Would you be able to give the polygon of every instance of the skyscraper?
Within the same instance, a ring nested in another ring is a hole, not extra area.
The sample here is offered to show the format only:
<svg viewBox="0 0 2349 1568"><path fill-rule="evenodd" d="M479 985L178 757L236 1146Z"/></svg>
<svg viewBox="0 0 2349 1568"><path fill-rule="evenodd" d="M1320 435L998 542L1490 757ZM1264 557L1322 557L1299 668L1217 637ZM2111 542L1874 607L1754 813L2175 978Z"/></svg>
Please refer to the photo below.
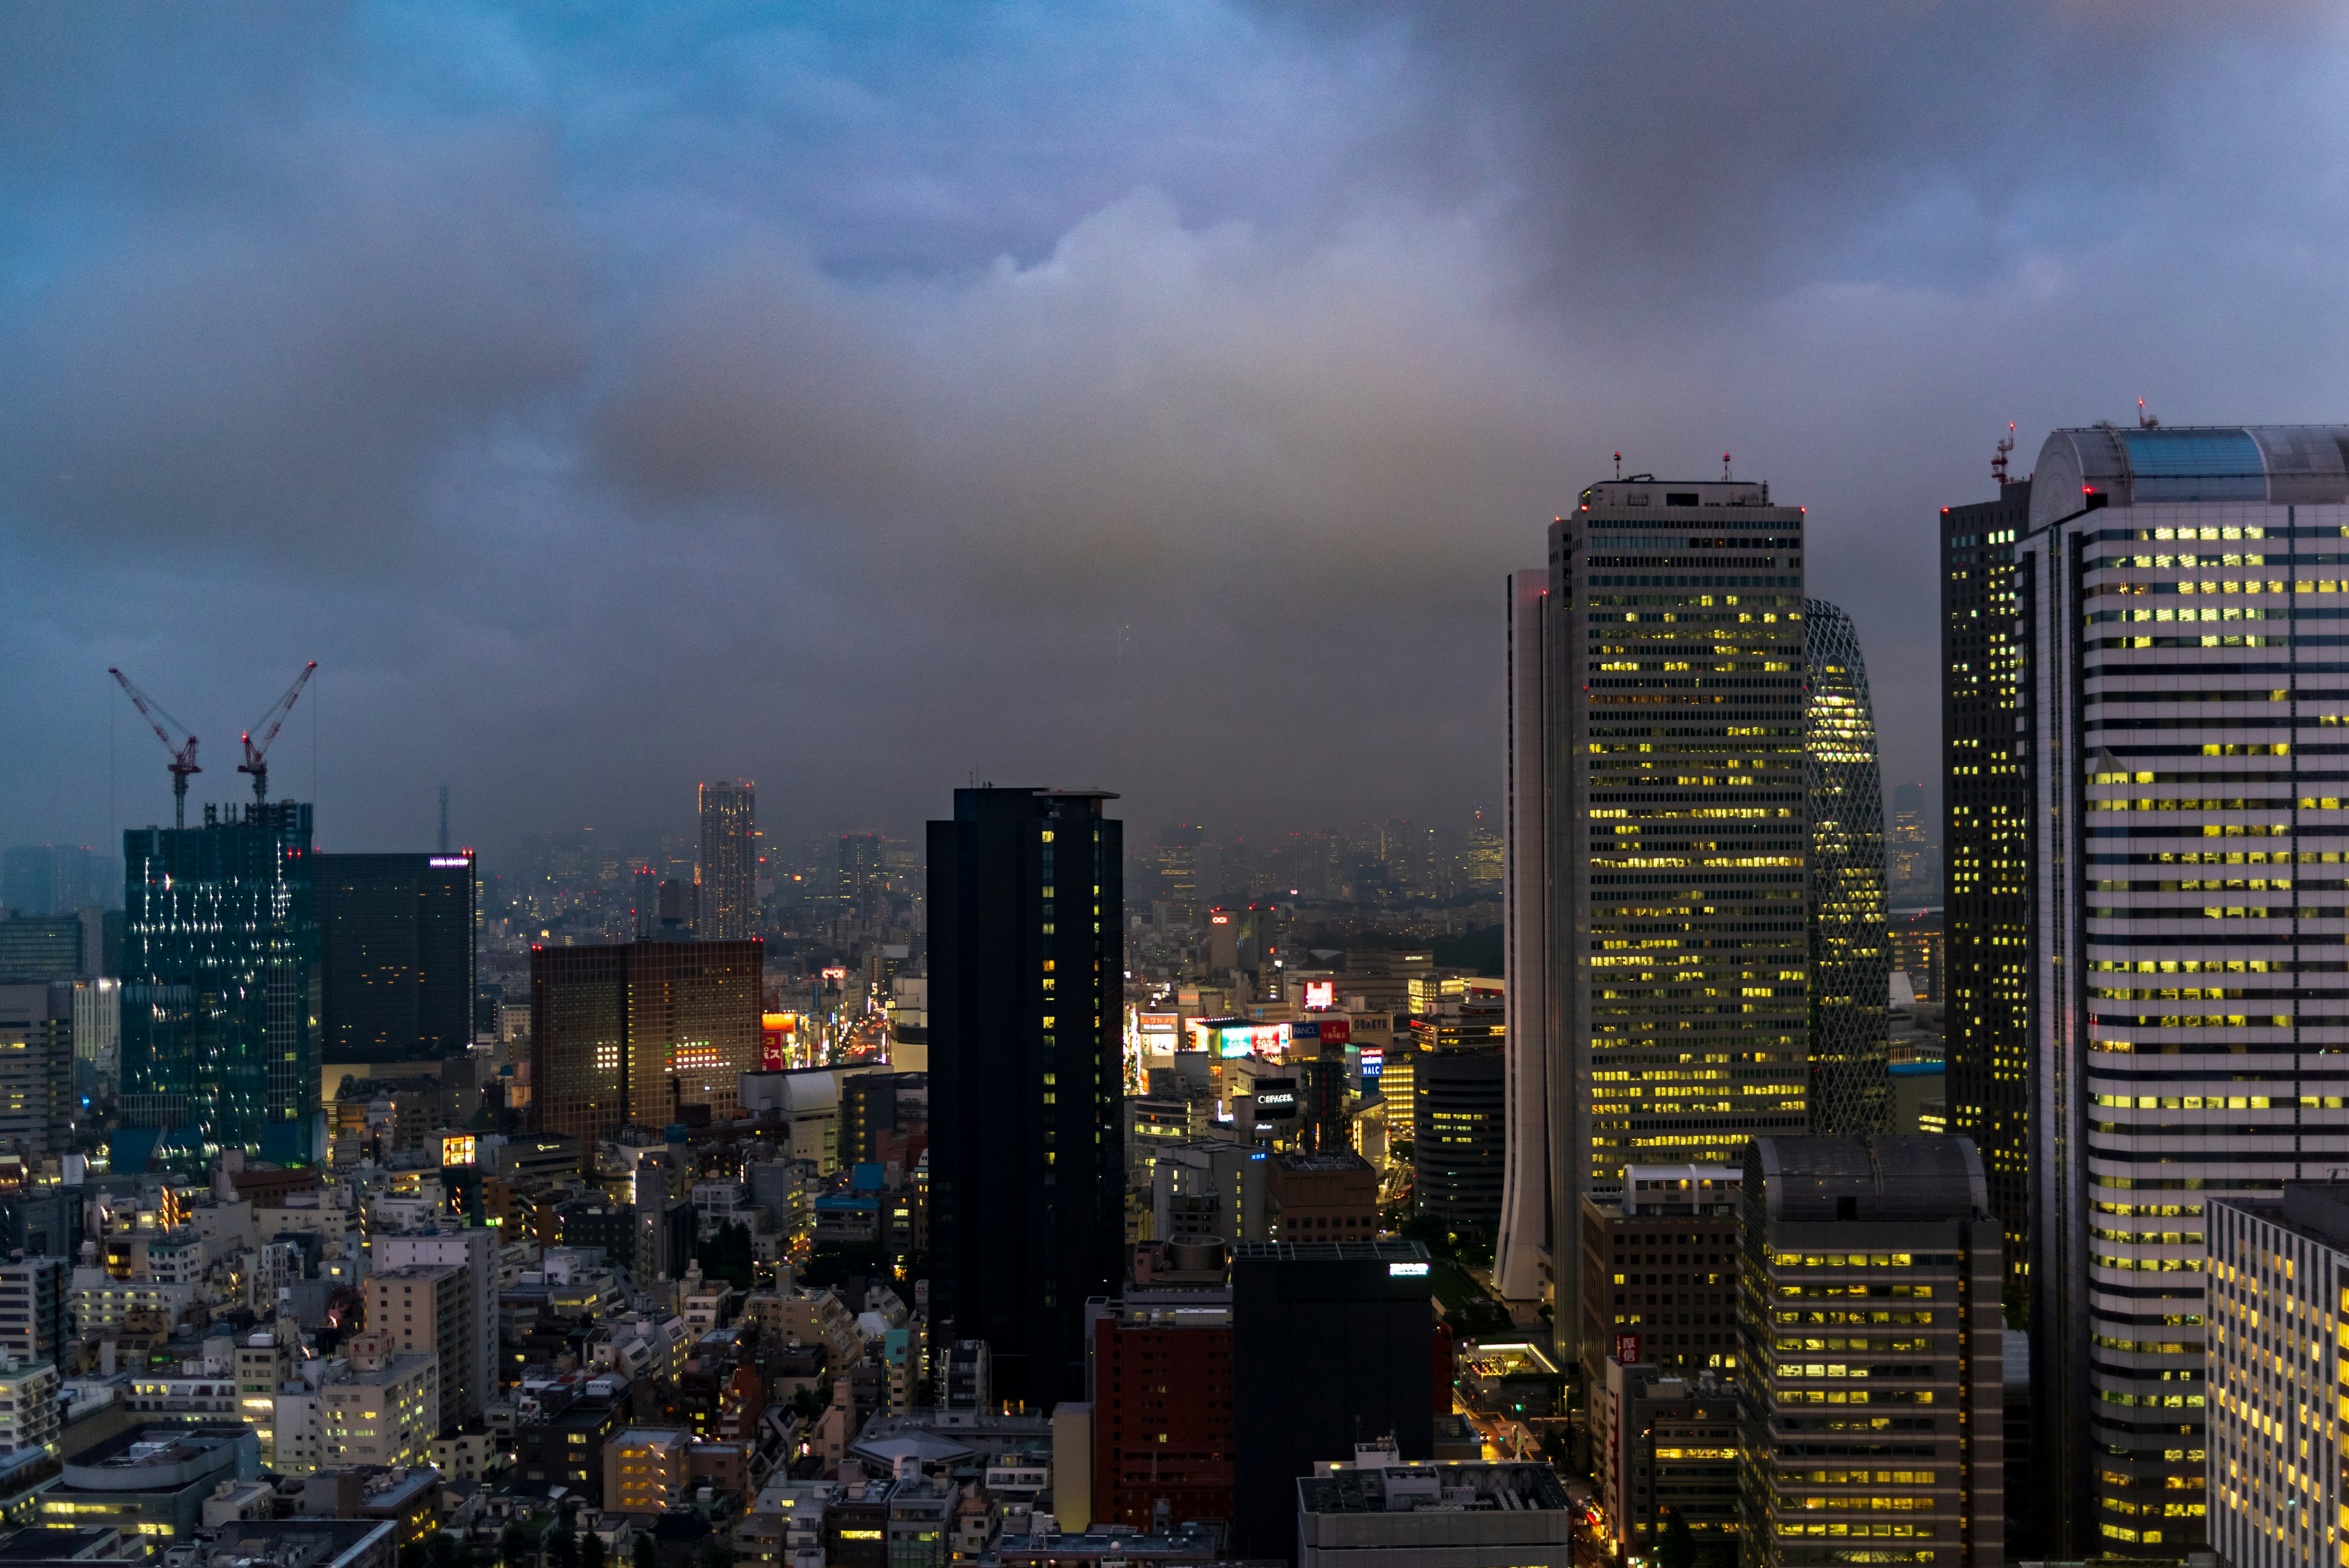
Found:
<svg viewBox="0 0 2349 1568"><path fill-rule="evenodd" d="M1883 810L1876 731L1863 658L1855 628L1847 614L1827 602L1810 598L1804 606L1808 708L1806 746L1811 846L1809 1096L1812 1131L1821 1136L1855 1137L1892 1130L1887 1033L1890 978Z"/></svg>
<svg viewBox="0 0 2349 1568"><path fill-rule="evenodd" d="M1661 482L1642 476L1591 485L1551 528L1547 636L1547 1002L1545 1033L1552 1156L1549 1246L1558 1353L1578 1359L1578 1221L1585 1192L1615 1190L1628 1164L1732 1162L1755 1135L1806 1129L1808 1012L1802 508L1773 505L1764 485L1728 482Z"/></svg>
<svg viewBox="0 0 2349 1568"><path fill-rule="evenodd" d="M463 1054L471 1048L476 972L476 885L471 855L464 854L314 855L310 858L322 953L321 1042L326 1062L378 1062L439 1058Z"/></svg>
<svg viewBox="0 0 2349 1568"><path fill-rule="evenodd" d="M942 1337L988 1341L998 1396L1042 1408L1083 1395L1083 1303L1119 1285L1124 1239L1122 1064L1123 923L1122 824L1102 815L1105 792L988 787L956 790L954 818L928 824L932 1211L934 1319L954 1324Z"/></svg>
<svg viewBox="0 0 2349 1568"><path fill-rule="evenodd" d="M316 1158L317 1039L320 970L310 852L312 808L305 803L276 801L221 810L208 805L200 827L125 831L127 920L122 992L120 1119L125 1129L191 1129L195 1141L297 1162ZM119 1146L144 1143L128 1168L135 1170L158 1139L118 1137Z"/></svg>
<svg viewBox="0 0 2349 1568"><path fill-rule="evenodd" d="M1502 863L1506 1153L1502 1206L1495 1249L1495 1289L1506 1301L1540 1301L1546 1293L1555 1143L1552 1131L1547 1021L1549 919L1547 670L1549 575L1545 567L1509 573L1506 587L1506 731Z"/></svg>
<svg viewBox="0 0 2349 1568"><path fill-rule="evenodd" d="M2042 448L2014 566L2031 789L2033 1214L2036 1406L2056 1423L2049 1447L2051 1555L2099 1551L2173 1558L2205 1543L2205 1202L2328 1175L2349 1159L2349 1106L2336 1054L2348 1047L2341 859L2349 850L2349 748L2332 734L2349 712L2349 639L2338 628L2349 584L2349 427L2097 428L2054 431Z"/></svg>
<svg viewBox="0 0 2349 1568"><path fill-rule="evenodd" d="M2027 738L2018 733L2022 672L2013 629L2017 605L2013 587L2014 545L2028 517L2033 481L2002 482L1998 501L1944 509L1940 516L1943 794L1946 866L1942 993L1948 1100L1952 1129L1971 1138L1979 1148L2007 1251L2007 1298L2018 1310L2027 1307L2029 1291L2031 1131L2030 967L2028 959L2030 764Z"/></svg>
<svg viewBox="0 0 2349 1568"><path fill-rule="evenodd" d="M1187 919L1195 915L1200 906L1199 879L1199 859L1206 831L1197 825L1176 823L1161 828L1155 856L1164 898L1178 918Z"/></svg>
<svg viewBox="0 0 2349 1568"><path fill-rule="evenodd" d="M1999 1568L2004 1560L2001 1243L1975 1151L1963 1137L1916 1137L1759 1138L1744 1155L1739 1329L1744 1440L1738 1445L1743 1499L1738 1559L1761 1568L1887 1562Z"/></svg>
<svg viewBox="0 0 2349 1568"><path fill-rule="evenodd" d="M761 1069L763 942L663 941L566 948L533 947L532 953L532 1113L534 1131L588 1139L608 1137L626 1125L657 1128L683 1121L732 1121L738 1102L739 1075Z"/></svg>
<svg viewBox="0 0 2349 1568"><path fill-rule="evenodd" d="M756 887L759 857L755 816L755 784L750 781L704 784L699 788L700 847L697 878L699 886L697 935L705 940L745 940L758 934L758 910Z"/></svg>

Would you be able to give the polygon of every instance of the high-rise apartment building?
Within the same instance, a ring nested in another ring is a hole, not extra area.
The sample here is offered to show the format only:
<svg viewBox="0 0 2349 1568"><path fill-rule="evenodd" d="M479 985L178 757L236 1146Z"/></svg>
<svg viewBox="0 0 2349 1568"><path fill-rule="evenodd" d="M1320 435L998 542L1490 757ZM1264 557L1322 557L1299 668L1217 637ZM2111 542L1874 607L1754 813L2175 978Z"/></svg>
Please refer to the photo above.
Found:
<svg viewBox="0 0 2349 1568"><path fill-rule="evenodd" d="M1083 1389L1083 1304L1120 1282L1124 1242L1124 1169L1123 1147L1123 824L1103 815L1104 792L990 787L956 790L954 818L928 824L931 1199L934 1321L952 1323L952 1337L988 1341L997 1396L1045 1408Z"/></svg>
<svg viewBox="0 0 2349 1568"><path fill-rule="evenodd" d="M476 877L471 853L449 854L318 854L310 857L321 946L321 1047L327 1062L381 1062L443 1058L470 1050L476 985Z"/></svg>
<svg viewBox="0 0 2349 1568"><path fill-rule="evenodd" d="M2336 1560L2342 1549L2338 1511L2347 1488L2340 1402L2349 1397L2349 1353L2340 1337L2349 1315L2349 1181L2323 1180L2285 1182L2280 1197L2212 1199L2207 1210L2209 1305L2209 1542L2232 1568L2286 1568Z"/></svg>
<svg viewBox="0 0 2349 1568"><path fill-rule="evenodd" d="M310 851L311 807L303 802L275 801L222 810L207 805L200 827L127 829L124 838L127 915L122 988L120 1116L125 1128L193 1128L207 1146L257 1149L272 1160L301 1162L317 1157L319 949Z"/></svg>
<svg viewBox="0 0 2349 1568"><path fill-rule="evenodd" d="M748 780L704 784L699 788L698 937L719 940L745 940L757 935L759 912L756 894L759 857L755 814L755 784Z"/></svg>
<svg viewBox="0 0 2349 1568"><path fill-rule="evenodd" d="M1808 685L1807 779L1811 858L1809 917L1810 971L1809 1102L1812 1131L1824 1136L1853 1137L1892 1130L1891 1090L1887 1052L1889 966L1883 805L1876 729L1864 659L1849 616L1827 602L1810 598L1805 605L1806 664Z"/></svg>
<svg viewBox="0 0 2349 1568"><path fill-rule="evenodd" d="M71 1329L65 1311L65 1290L72 1262L64 1255L30 1255L0 1263L0 1355L20 1366L58 1359Z"/></svg>
<svg viewBox="0 0 2349 1568"><path fill-rule="evenodd" d="M2019 732L2022 688L2013 575L2015 545L2028 519L2033 481L2002 483L1997 501L1944 509L1940 520L1943 794L1945 859L1943 975L1934 1000L1943 1003L1948 1108L1952 1129L1974 1140L2007 1247L2007 1296L2019 1311L2029 1303L2032 1116L2029 930L2031 884L2029 858L2030 799L2028 737Z"/></svg>
<svg viewBox="0 0 2349 1568"><path fill-rule="evenodd" d="M1765 485L1727 482L1661 482L1643 476L1593 484L1550 530L1545 671L1547 893L1545 1044L1552 1188L1547 1219L1558 1355L1577 1359L1578 1228L1584 1194L1618 1189L1626 1165L1733 1160L1754 1136L1806 1127L1810 964L1806 934L1807 831L1802 508L1772 504Z"/></svg>
<svg viewBox="0 0 2349 1568"><path fill-rule="evenodd" d="M2047 1464L2051 1555L2102 1551L2173 1558L2205 1542L2205 1203L2332 1172L2349 1158L2349 1076L2335 1065L2349 1044L2343 858L2349 851L2349 746L2334 735L2349 711L2349 638L2337 620L2349 599L2349 427L2098 428L2054 431L2042 446L2015 566L2031 801L2034 1287L2036 1404L2054 1419Z"/></svg>
<svg viewBox="0 0 2349 1568"><path fill-rule="evenodd" d="M1764 1568L1887 1562L1997 1568L2003 1561L2002 1247L1977 1152L1962 1137L1762 1137L1745 1152L1740 1301L1742 1405L1740 1561Z"/></svg>
<svg viewBox="0 0 2349 1568"><path fill-rule="evenodd" d="M454 1346L436 1336L435 1354L440 1355L444 1424L452 1425L479 1417L498 1378L500 1263L497 1231L484 1226L374 1234L369 1247L375 1267L387 1272L415 1268L456 1270L458 1277ZM420 1349L420 1345L399 1343L396 1349Z"/></svg>
<svg viewBox="0 0 2349 1568"><path fill-rule="evenodd" d="M740 1075L761 1067L763 942L747 941L651 942L570 948L533 948L532 955L532 1114L537 1132L591 1139L608 1137L626 1125L658 1128L688 1120L730 1121L736 1112Z"/></svg>

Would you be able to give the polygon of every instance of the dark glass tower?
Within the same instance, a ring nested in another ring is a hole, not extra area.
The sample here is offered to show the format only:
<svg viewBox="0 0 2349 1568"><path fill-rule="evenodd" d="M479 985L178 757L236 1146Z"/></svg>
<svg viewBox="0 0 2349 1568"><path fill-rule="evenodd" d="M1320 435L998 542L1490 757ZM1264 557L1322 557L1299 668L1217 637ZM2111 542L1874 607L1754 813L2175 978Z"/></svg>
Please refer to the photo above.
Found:
<svg viewBox="0 0 2349 1568"><path fill-rule="evenodd" d="M1951 1131L1971 1137L1979 1149L2006 1249L2006 1299L2018 1308L2028 1301L2031 1191L2030 960L2026 941L2031 885L2026 849L2029 825L2030 759L2017 730L2020 669L2013 627L2019 611L2012 578L2016 540L2029 520L2031 480L2001 485L1998 501L1944 509L1940 517L1944 784L1944 1025Z"/></svg>
<svg viewBox="0 0 2349 1568"><path fill-rule="evenodd" d="M1122 823L1103 816L1104 792L986 787L956 791L954 819L928 824L932 1211L934 1316L953 1325L941 1340L983 1338L990 1344L997 1397L1042 1409L1083 1395L1083 1303L1119 1286L1124 1231L1121 1050L1123 919Z"/></svg>
<svg viewBox="0 0 2349 1568"><path fill-rule="evenodd" d="M181 1129L174 1144L191 1154L202 1148L256 1149L272 1159L304 1161L316 1157L312 1122L316 1108L320 950L312 875L310 805L282 800L222 813L209 805L201 827L128 829L124 836L127 918L121 1008L121 1120L127 1129Z"/></svg>
<svg viewBox="0 0 2349 1568"><path fill-rule="evenodd" d="M1847 1138L1890 1131L1891 1114L1887 1035L1890 978L1884 820L1878 744L1864 660L1853 624L1846 613L1824 600L1806 600L1806 774L1812 850L1810 914L1810 1105L1814 1133Z"/></svg>
<svg viewBox="0 0 2349 1568"><path fill-rule="evenodd" d="M327 1063L419 1060L461 1054L471 1047L475 985L475 879L471 856L460 854L338 854L312 856L312 872L322 944L322 1051Z"/></svg>

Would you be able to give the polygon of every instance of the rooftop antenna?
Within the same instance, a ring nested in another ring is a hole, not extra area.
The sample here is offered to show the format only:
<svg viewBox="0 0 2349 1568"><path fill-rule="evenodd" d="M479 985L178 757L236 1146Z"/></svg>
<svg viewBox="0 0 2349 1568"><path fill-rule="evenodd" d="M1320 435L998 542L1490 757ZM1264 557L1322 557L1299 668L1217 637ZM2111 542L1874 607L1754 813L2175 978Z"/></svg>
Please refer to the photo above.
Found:
<svg viewBox="0 0 2349 1568"><path fill-rule="evenodd" d="M1614 452L1614 478L1619 481L1622 478L1620 466L1622 458L1622 453L1619 451Z"/></svg>
<svg viewBox="0 0 2349 1568"><path fill-rule="evenodd" d="M2152 415L2147 409L2145 400L2141 398L2137 400L2138 408L2138 425L2140 429L2149 430L2158 428L2160 422L2158 416Z"/></svg>
<svg viewBox="0 0 2349 1568"><path fill-rule="evenodd" d="M2008 434L1997 442L1992 468L1995 480L2002 488L2012 483L2009 472L2010 455L2014 446L2014 424L2011 421Z"/></svg>
<svg viewBox="0 0 2349 1568"><path fill-rule="evenodd" d="M1723 481L1728 483L1731 479L1731 454L1725 452L1723 459Z"/></svg>

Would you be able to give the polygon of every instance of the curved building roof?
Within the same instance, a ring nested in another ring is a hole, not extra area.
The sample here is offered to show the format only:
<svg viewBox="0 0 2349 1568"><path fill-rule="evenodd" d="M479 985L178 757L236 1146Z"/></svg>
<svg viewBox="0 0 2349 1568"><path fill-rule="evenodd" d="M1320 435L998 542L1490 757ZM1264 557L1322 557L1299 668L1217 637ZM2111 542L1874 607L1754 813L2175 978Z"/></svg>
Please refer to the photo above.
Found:
<svg viewBox="0 0 2349 1568"><path fill-rule="evenodd" d="M2033 471L2030 526L2033 529L2080 510L2084 493L2103 493L2112 507L2157 503L2235 502L2282 505L2349 502L2349 425L2147 428L2100 426L2054 431L2047 438Z"/></svg>
<svg viewBox="0 0 2349 1568"><path fill-rule="evenodd" d="M1978 1151L1967 1137L1910 1135L1857 1137L1763 1137L1749 1147L1744 1185L1749 1204L1758 1192L1768 1218L1774 1220L1936 1220L1987 1212L1987 1188Z"/></svg>

